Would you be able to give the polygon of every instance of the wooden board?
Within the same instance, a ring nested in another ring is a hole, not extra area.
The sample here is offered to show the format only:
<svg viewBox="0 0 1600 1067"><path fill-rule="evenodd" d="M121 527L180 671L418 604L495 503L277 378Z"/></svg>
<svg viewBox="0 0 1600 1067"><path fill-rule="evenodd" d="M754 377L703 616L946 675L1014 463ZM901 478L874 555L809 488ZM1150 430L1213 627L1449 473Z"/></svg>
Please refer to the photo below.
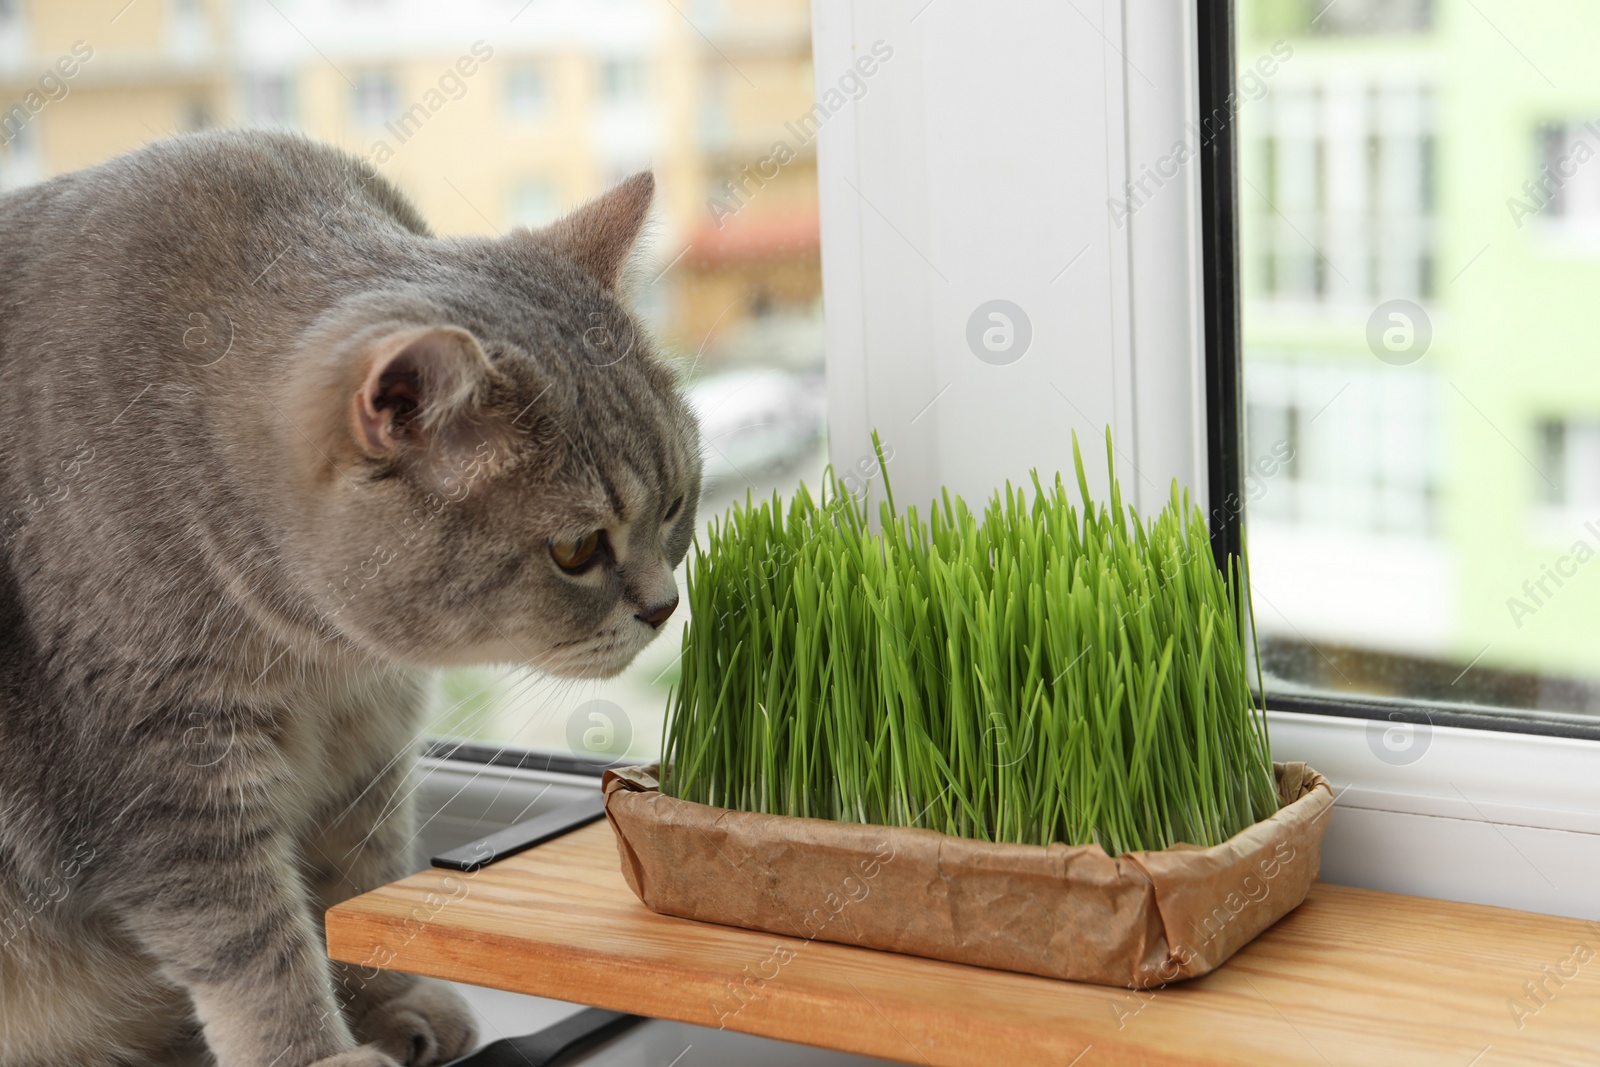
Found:
<svg viewBox="0 0 1600 1067"><path fill-rule="evenodd" d="M1200 1065L1482 1067L1600 1064L1600 923L1325 885L1315 886L1308 901L1207 978L1144 994L1050 980L659 916L642 906L622 881L612 830L603 822L471 874L432 869L347 902L328 912L328 943L333 958L913 1063L1021 1067Z"/></svg>

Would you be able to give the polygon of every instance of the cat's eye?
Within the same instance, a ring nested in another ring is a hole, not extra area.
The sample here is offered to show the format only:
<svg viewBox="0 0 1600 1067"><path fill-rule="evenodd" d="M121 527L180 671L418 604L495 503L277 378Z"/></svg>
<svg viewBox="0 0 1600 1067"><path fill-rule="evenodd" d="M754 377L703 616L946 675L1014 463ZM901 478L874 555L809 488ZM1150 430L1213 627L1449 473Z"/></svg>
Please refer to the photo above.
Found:
<svg viewBox="0 0 1600 1067"><path fill-rule="evenodd" d="M665 523L671 522L679 513L685 499L681 495L675 499L667 510L663 517L662 522Z"/></svg>
<svg viewBox="0 0 1600 1067"><path fill-rule="evenodd" d="M595 530L579 538L566 541L551 541L550 552L555 563L568 573L581 573L600 557L604 541L604 530Z"/></svg>

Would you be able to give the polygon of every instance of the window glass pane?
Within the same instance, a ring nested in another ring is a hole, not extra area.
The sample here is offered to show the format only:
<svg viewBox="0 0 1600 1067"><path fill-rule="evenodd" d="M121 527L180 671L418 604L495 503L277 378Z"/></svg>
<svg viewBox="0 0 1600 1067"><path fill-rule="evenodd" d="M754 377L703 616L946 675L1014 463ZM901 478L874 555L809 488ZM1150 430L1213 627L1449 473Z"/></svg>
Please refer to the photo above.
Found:
<svg viewBox="0 0 1600 1067"><path fill-rule="evenodd" d="M1600 32L1600 7L1441 0L1240 0L1237 120L1249 548L1263 662L1270 690L1407 698L1530 712L1600 714L1600 377L1590 323L1600 266L1600 75L1584 49Z"/></svg>
<svg viewBox="0 0 1600 1067"><path fill-rule="evenodd" d="M114 20L98 0L0 0L0 189L87 166L161 136L209 126L291 127L359 154L408 195L439 234L489 234L545 224L641 168L653 168L659 189L633 303L685 377L706 431L706 487L699 514L707 520L750 492L759 498L818 481L825 460L820 273L808 1L804 0L175 0L129 4ZM626 747L643 756L656 750L686 614L681 608L626 673L606 681L551 680L509 666L445 672L432 731L478 741L602 754ZM39 106L13 108L49 71L74 70ZM73 58L75 40L92 45L92 56Z"/></svg>

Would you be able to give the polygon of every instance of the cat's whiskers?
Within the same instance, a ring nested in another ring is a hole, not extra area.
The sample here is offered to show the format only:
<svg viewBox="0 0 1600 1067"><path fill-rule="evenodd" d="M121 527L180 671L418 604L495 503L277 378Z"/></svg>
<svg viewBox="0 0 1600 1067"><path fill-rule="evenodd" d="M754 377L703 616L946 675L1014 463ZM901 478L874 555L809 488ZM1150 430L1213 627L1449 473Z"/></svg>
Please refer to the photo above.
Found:
<svg viewBox="0 0 1600 1067"><path fill-rule="evenodd" d="M582 683L593 681L588 679L564 678L549 676L538 676L530 674L523 680L535 683L554 681L558 683L558 687L549 694L550 699L546 700L529 715L512 735L521 734L540 714L547 714L560 703L566 702L565 698ZM494 758L508 750L511 744L507 743L496 750L495 757L481 766L452 796L458 795L476 781L494 763ZM414 841L431 821L431 818L419 826L413 834L410 841ZM539 800L537 796L524 808L524 812ZM418 781L407 795L419 788L423 781ZM379 820L380 824L393 812L387 812ZM447 805L441 805L435 814L442 810ZM539 797L548 789L548 784L545 790L541 790ZM421 780L427 779L425 774ZM408 840L407 847L412 843ZM405 798L401 798L402 805Z"/></svg>
<svg viewBox="0 0 1600 1067"><path fill-rule="evenodd" d="M467 694L423 724L406 745L390 758L378 772L334 820L338 821L357 805L378 782L382 780L393 767L409 756L416 746L441 722L450 716L464 704L482 695L490 686L486 686ZM392 805L398 792L398 786L396 792L391 794L380 807L380 814L374 829L394 812ZM458 746L467 743L475 729L481 722L469 721ZM476 715L483 719L497 711L493 702L486 702L484 706ZM518 686L525 689L530 682L538 681L533 677L527 677L518 682ZM359 849L365 840L345 854L347 856ZM517 693L514 688L507 696Z"/></svg>
<svg viewBox="0 0 1600 1067"><path fill-rule="evenodd" d="M433 718L423 723L419 729L379 770L345 807L330 821L337 823L347 816L379 781L397 764L408 757L414 749L438 724L451 716L463 705L481 695L489 687L485 687L467 694L453 704L441 709ZM492 703L486 703L479 715L486 716L495 710ZM376 662L382 662L368 653L361 653ZM473 732L470 728L463 732L469 736ZM388 811L387 801L380 810ZM466 743L467 738L463 736L462 743Z"/></svg>
<svg viewBox="0 0 1600 1067"><path fill-rule="evenodd" d="M405 801L426 781L428 774L420 775L403 796L399 793L403 783L394 790L380 808L380 813L366 836L343 855L340 860L345 860L365 846L372 836L391 816L404 808ZM565 695L564 691L586 680L536 673L528 671L518 683L516 688L506 694L503 700L508 703L512 697L521 698L540 685L555 682L558 688L548 696L557 697ZM517 729L511 732L512 736L521 735L540 713L548 714L555 706L556 700L547 700L537 707ZM493 762L492 757L462 785L463 790L478 779ZM363 791L362 795L384 776L380 772ZM507 743L500 746L495 753L496 758L511 746ZM485 707L484 714L498 710L491 704ZM417 735L417 741L427 732L426 728ZM391 768L401 755L390 761Z"/></svg>

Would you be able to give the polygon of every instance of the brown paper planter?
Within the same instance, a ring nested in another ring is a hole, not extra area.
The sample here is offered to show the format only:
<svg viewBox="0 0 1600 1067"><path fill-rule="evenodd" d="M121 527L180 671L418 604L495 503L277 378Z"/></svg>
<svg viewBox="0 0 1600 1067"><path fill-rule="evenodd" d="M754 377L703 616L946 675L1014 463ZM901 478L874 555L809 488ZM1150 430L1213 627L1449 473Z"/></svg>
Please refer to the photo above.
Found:
<svg viewBox="0 0 1600 1067"><path fill-rule="evenodd" d="M1098 846L991 844L932 831L738 812L661 795L653 767L610 770L604 776L605 814L617 837L624 877L644 904L656 912L809 940L819 939L992 968L1140 989L1207 974L1303 900L1319 873L1321 839L1334 796L1326 779L1303 763L1275 764L1282 808L1273 816L1208 849L1188 846L1110 857Z"/></svg>

